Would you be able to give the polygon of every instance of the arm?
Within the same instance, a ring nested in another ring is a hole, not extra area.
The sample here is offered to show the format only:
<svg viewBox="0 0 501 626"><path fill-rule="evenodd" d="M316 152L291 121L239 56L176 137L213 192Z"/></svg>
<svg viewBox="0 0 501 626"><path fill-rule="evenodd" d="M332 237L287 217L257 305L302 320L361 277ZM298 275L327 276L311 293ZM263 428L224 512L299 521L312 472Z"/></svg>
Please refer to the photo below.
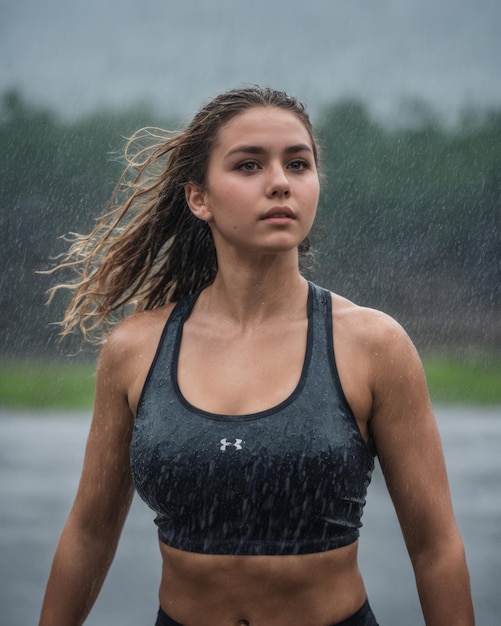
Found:
<svg viewBox="0 0 501 626"><path fill-rule="evenodd" d="M132 499L133 489L129 468L129 444L134 420L127 402L124 379L123 355L111 338L102 350L97 368L95 404L92 422L86 448L84 463L76 498L62 533L54 559L48 583L39 626L76 626L82 624L94 603L113 559L123 525Z"/></svg>
<svg viewBox="0 0 501 626"><path fill-rule="evenodd" d="M432 410L421 362L414 347L407 336L395 322L385 319L372 356L373 410L370 425L386 482L396 510L413 567L426 626L442 626L447 623L456 626L473 626L474 620L469 580L462 541L454 517L440 438Z"/></svg>

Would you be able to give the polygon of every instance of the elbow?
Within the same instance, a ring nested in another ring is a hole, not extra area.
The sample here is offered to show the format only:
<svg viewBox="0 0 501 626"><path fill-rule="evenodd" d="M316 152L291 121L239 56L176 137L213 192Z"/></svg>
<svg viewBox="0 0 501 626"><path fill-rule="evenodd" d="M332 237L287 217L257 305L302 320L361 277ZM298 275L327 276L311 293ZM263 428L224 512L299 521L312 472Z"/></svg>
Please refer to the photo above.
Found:
<svg viewBox="0 0 501 626"><path fill-rule="evenodd" d="M431 572L435 572L440 579L453 575L462 571L467 572L465 548L459 530L455 529L447 533L442 534L434 538L408 545L409 554L417 578L423 575L427 575Z"/></svg>

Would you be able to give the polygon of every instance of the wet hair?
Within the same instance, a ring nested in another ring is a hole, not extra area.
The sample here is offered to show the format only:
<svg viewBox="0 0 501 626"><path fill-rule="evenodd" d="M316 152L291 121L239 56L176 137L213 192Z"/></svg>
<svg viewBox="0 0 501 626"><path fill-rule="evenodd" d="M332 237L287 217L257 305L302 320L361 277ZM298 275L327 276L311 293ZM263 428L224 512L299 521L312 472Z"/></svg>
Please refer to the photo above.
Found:
<svg viewBox="0 0 501 626"><path fill-rule="evenodd" d="M191 182L204 186L210 156L222 126L240 113L255 107L271 107L291 112L299 118L311 137L315 160L318 161L318 151L309 117L303 104L285 92L255 86L227 91L217 96L202 107L184 130L174 133L154 128L140 129L129 139L125 152L127 166L112 197L109 208L89 235L73 235L69 251L57 268L74 268L78 277L72 282L54 286L51 296L60 288L68 288L74 293L61 323L63 337L78 328L86 342L100 342L126 311L133 312L152 309L202 289L212 283L217 271L216 251L208 224L194 216L186 203L184 184ZM310 243L306 238L298 247L300 256L310 255Z"/></svg>

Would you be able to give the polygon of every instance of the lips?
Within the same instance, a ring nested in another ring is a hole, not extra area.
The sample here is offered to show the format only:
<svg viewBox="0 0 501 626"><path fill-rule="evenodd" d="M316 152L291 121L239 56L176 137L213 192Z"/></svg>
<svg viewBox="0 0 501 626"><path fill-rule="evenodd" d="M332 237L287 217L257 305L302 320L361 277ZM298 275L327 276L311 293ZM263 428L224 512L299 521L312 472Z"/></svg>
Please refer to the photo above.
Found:
<svg viewBox="0 0 501 626"><path fill-rule="evenodd" d="M290 207L286 206L275 206L270 209L264 214L262 218L263 220L272 219L295 219L295 213Z"/></svg>

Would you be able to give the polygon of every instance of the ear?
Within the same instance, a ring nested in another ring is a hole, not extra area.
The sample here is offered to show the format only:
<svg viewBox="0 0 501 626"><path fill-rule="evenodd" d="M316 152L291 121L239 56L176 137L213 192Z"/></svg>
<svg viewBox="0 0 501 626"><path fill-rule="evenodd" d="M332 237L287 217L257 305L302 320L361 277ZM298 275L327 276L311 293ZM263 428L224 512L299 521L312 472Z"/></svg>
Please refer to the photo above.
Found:
<svg viewBox="0 0 501 626"><path fill-rule="evenodd" d="M199 184L192 182L184 183L185 198L189 208L196 217L206 222L210 222L212 219L212 214L209 209L207 201L207 194Z"/></svg>

